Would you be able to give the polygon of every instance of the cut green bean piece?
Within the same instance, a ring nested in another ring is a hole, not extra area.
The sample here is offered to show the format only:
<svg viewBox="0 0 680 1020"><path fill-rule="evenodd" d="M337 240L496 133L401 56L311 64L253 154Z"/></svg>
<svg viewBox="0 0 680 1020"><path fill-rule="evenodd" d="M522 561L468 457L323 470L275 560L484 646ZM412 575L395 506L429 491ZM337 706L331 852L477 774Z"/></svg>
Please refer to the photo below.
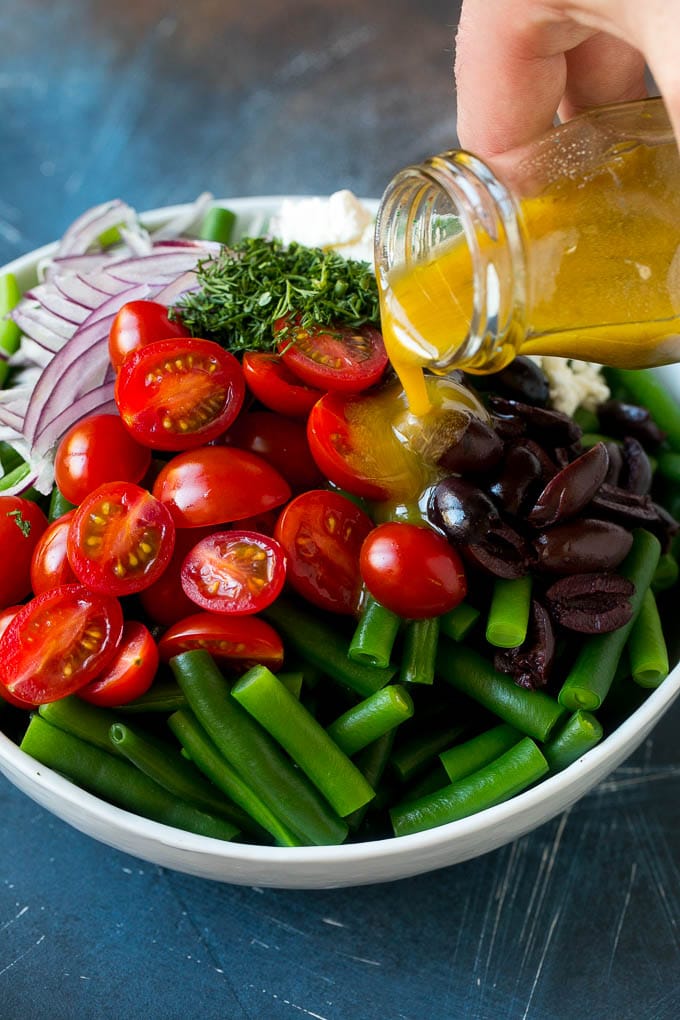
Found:
<svg viewBox="0 0 680 1020"><path fill-rule="evenodd" d="M210 814L170 794L138 769L121 758L84 741L74 735L49 724L41 715L34 715L30 722L20 746L23 751L44 765L55 770L86 790L125 809L158 822L202 835L231 841L238 831L234 825L224 819Z"/></svg>
<svg viewBox="0 0 680 1020"><path fill-rule="evenodd" d="M48 520L52 522L60 518L70 511L75 509L75 505L65 498L56 485L52 489L48 511Z"/></svg>
<svg viewBox="0 0 680 1020"><path fill-rule="evenodd" d="M606 368L605 373L608 382L614 386L619 385L623 387L633 402L647 409L655 422L666 434L667 440L673 450L680 451L680 408L677 402L653 372L646 370L626 370L615 368Z"/></svg>
<svg viewBox="0 0 680 1020"><path fill-rule="evenodd" d="M381 780L384 774L393 747L395 731L391 730L360 751L355 760L356 765L372 789L377 791ZM368 810L372 810L375 803L375 798L355 811L345 819L351 831L355 832L360 826Z"/></svg>
<svg viewBox="0 0 680 1020"><path fill-rule="evenodd" d="M224 207L214 206L205 215L199 231L199 239L213 241L225 245L231 242L236 221L236 213Z"/></svg>
<svg viewBox="0 0 680 1020"><path fill-rule="evenodd" d="M230 693L228 685L211 656L203 650L193 650L174 657L169 664L193 712L221 753L273 813L294 833L306 843L321 845L342 843L347 834L347 827L308 780L290 761L271 737L245 710ZM289 695L293 703L299 708L299 703Z"/></svg>
<svg viewBox="0 0 680 1020"><path fill-rule="evenodd" d="M434 683L436 653L438 644L439 628L439 621L438 617L424 619L412 620L406 624L402 654L402 658L399 679L402 684L425 684L430 685Z"/></svg>
<svg viewBox="0 0 680 1020"><path fill-rule="evenodd" d="M73 695L41 705L38 710L40 716L52 726L69 733L111 754L121 755L120 751L112 745L109 734L112 725L118 721L117 715L112 711L94 706L82 700L75 695Z"/></svg>
<svg viewBox="0 0 680 1020"><path fill-rule="evenodd" d="M7 358L18 350L21 335L21 331L14 321L6 317L19 302L21 297L21 292L14 274L6 273L0 276L0 387L4 386L9 370Z"/></svg>
<svg viewBox="0 0 680 1020"><path fill-rule="evenodd" d="M669 656L658 610L652 590L647 590L644 594L638 615L631 629L628 641L628 651L632 676L635 682L645 688L656 688L669 673Z"/></svg>
<svg viewBox="0 0 680 1020"><path fill-rule="evenodd" d="M203 810L227 819L241 831L249 831L254 834L260 834L259 827L255 826L249 815L224 797L221 791L208 781L196 766L185 759L177 749L142 734L123 723L114 723L110 730L110 742L133 765L173 795Z"/></svg>
<svg viewBox="0 0 680 1020"><path fill-rule="evenodd" d="M551 772L556 772L566 768L592 748L603 738L603 727L594 715L585 711L579 710L572 714L567 720L541 748L542 752L548 763Z"/></svg>
<svg viewBox="0 0 680 1020"><path fill-rule="evenodd" d="M456 745L441 753L439 757L448 777L449 782L453 783L469 775L493 761L521 740L524 734L508 724L500 724L460 744Z"/></svg>
<svg viewBox="0 0 680 1020"><path fill-rule="evenodd" d="M680 453L673 451L662 451L656 455L657 469L664 478L676 486L680 485Z"/></svg>
<svg viewBox="0 0 680 1020"><path fill-rule="evenodd" d="M302 842L257 795L225 759L189 708L174 712L168 719L168 725L181 744L188 757L198 769L248 815L281 846L300 846Z"/></svg>
<svg viewBox="0 0 680 1020"><path fill-rule="evenodd" d="M348 656L348 643L338 632L336 627L293 601L280 597L262 613L274 626L292 650L338 682L350 688L363 697L367 696L384 687L395 675L396 667L381 668L353 661Z"/></svg>
<svg viewBox="0 0 680 1020"><path fill-rule="evenodd" d="M296 671L294 672L282 672L277 674L279 680L298 701L301 696L304 676L302 671Z"/></svg>
<svg viewBox="0 0 680 1020"><path fill-rule="evenodd" d="M517 794L544 776L548 770L548 764L535 742L526 736L494 761L468 776L420 799L399 804L390 811L395 836L407 835L463 818L500 803Z"/></svg>
<svg viewBox="0 0 680 1020"><path fill-rule="evenodd" d="M523 644L526 638L531 605L532 580L530 574L516 579L497 578L494 582L493 591L486 629L486 639L492 645L503 648L516 648Z"/></svg>
<svg viewBox="0 0 680 1020"><path fill-rule="evenodd" d="M368 593L364 602L362 613L349 646L348 655L351 660L377 667L384 668L389 666L393 647L401 624L401 618L384 607Z"/></svg>
<svg viewBox="0 0 680 1020"><path fill-rule="evenodd" d="M630 599L633 610L632 616L628 623L614 631L589 637L584 641L572 667L559 693L559 703L573 712L580 708L590 711L596 711L605 699L613 680L619 660L641 607L644 595L651 583L660 555L660 544L657 538L644 529L635 529L633 533L633 545L627 557L617 569L618 573L633 582L635 590Z"/></svg>
<svg viewBox="0 0 680 1020"><path fill-rule="evenodd" d="M327 733L346 755L351 756L367 746L411 717L414 711L413 701L407 690L399 685L389 685L351 708L333 722L327 729Z"/></svg>
<svg viewBox="0 0 680 1020"><path fill-rule="evenodd" d="M527 735L541 741L547 739L555 725L565 715L566 709L542 690L531 690L518 686L510 676L497 672L489 661L476 651L462 644L456 644L442 639L437 659L437 671L440 676L454 687L488 709L502 720Z"/></svg>
<svg viewBox="0 0 680 1020"><path fill-rule="evenodd" d="M464 733L464 726L457 723L452 724L448 723L443 725L429 728L426 732L420 733L410 738L395 749L391 758L390 764L402 782L408 782L434 762L442 751L448 747Z"/></svg>
<svg viewBox="0 0 680 1020"><path fill-rule="evenodd" d="M665 553L660 556L651 584L651 588L653 592L660 592L665 591L674 586L677 582L680 571L677 560L671 553Z"/></svg>
<svg viewBox="0 0 680 1020"><path fill-rule="evenodd" d="M116 711L124 714L159 713L170 713L187 706L187 699L178 684L170 681L155 681L151 688L143 695L132 701L119 707Z"/></svg>
<svg viewBox="0 0 680 1020"><path fill-rule="evenodd" d="M287 752L341 817L348 815L373 799L375 793L361 773L312 715L293 696L266 666L255 666L236 682L232 690L232 696Z"/></svg>
<svg viewBox="0 0 680 1020"><path fill-rule="evenodd" d="M481 615L479 610L467 603L463 602L447 613L439 617L440 633L457 642L462 641L473 627Z"/></svg>

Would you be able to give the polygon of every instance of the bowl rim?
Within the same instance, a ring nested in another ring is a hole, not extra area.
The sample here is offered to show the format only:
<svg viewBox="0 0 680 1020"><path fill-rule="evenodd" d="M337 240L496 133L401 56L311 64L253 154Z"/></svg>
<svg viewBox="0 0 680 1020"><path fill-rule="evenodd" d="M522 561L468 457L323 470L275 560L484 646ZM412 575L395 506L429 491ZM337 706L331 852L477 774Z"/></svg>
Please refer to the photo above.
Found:
<svg viewBox="0 0 680 1020"><path fill-rule="evenodd" d="M0 730L0 769L13 784L22 788L14 777L19 774L46 795L42 802L53 814L60 814L50 806L54 799L93 821L115 829L117 834L156 843L213 860L219 857L226 864L248 864L277 867L350 865L370 860L388 860L412 853L432 852L466 839L477 839L487 831L502 829L504 823L554 800L557 814L563 806L584 792L583 778L590 775L605 776L608 761L619 762L632 753L644 736L680 693L680 665L679 661L659 686L649 694L644 702L597 745L561 772L543 779L527 790L499 804L462 819L413 834L331 846L284 847L232 842L196 834L151 820L116 806L83 789L53 770L41 765ZM226 204L237 213L272 214L284 201L326 197L311 195L269 195L211 200L213 204ZM11 260L0 269L21 276L33 270L39 261L55 251L56 241ZM145 225L156 226L189 208L189 202L142 212L139 217ZM377 199L360 199L374 211L377 207Z"/></svg>

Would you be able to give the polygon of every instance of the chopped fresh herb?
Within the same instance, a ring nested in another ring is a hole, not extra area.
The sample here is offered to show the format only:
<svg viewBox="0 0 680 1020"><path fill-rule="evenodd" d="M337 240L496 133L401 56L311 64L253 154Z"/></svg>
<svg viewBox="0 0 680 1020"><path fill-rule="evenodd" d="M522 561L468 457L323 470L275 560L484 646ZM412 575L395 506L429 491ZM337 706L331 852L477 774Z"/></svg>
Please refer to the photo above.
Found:
<svg viewBox="0 0 680 1020"><path fill-rule="evenodd" d="M246 238L234 246L223 249L217 257L201 261L197 270L200 290L185 295L171 313L180 316L193 335L215 340L233 352L252 349L272 350L282 338L281 333L274 339L272 326L277 320L290 316L303 329L319 326L341 325L356 329L367 324L377 325L379 321L377 286L372 268L368 263L345 258L336 252L292 243L287 247L277 240L262 238Z"/></svg>
<svg viewBox="0 0 680 1020"><path fill-rule="evenodd" d="M31 528L31 522L23 518L21 510L18 508L7 512L7 516L12 518L26 539L30 534Z"/></svg>

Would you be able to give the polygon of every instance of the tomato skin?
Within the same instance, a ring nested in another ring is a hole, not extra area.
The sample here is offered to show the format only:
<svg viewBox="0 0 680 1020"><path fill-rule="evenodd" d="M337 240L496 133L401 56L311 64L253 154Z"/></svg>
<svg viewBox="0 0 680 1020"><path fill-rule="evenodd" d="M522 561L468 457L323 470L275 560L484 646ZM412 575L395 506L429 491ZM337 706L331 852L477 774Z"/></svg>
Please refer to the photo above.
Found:
<svg viewBox="0 0 680 1020"><path fill-rule="evenodd" d="M167 662L177 654L196 649L205 649L224 666L232 672L243 673L256 664L264 665L276 673L282 665L284 658L283 642L278 634L270 624L256 616L235 617L203 611L192 614L179 621L166 631L159 641L160 660Z"/></svg>
<svg viewBox="0 0 680 1020"><path fill-rule="evenodd" d="M77 506L94 489L105 482L122 480L137 483L145 476L151 462L151 451L134 440L117 414L101 414L88 417L76 423L65 433L57 448L54 467L56 484L66 499Z"/></svg>
<svg viewBox="0 0 680 1020"><path fill-rule="evenodd" d="M388 358L380 331L368 325L355 329L345 326L300 328L283 319L274 324L275 334L283 330L285 335L279 346L279 353L286 367L308 385L324 391L328 390L347 393L357 393L367 389L380 381L388 364Z"/></svg>
<svg viewBox="0 0 680 1020"><path fill-rule="evenodd" d="M289 417L305 419L316 402L322 395L324 391L307 385L288 369L279 355L260 352L247 351L243 356L242 363L246 384L255 397L266 407L273 411Z"/></svg>
<svg viewBox="0 0 680 1020"><path fill-rule="evenodd" d="M240 415L225 437L226 443L261 456L279 472L290 485L293 492L300 492L307 489L320 487L325 481L310 452L304 424L283 415L269 411L250 411Z"/></svg>
<svg viewBox="0 0 680 1020"><path fill-rule="evenodd" d="M0 496L0 547L3 551L3 568L0 572L0 609L21 602L31 591L31 582L30 573L32 556L36 546L48 525L47 517L36 503L19 496Z"/></svg>
<svg viewBox="0 0 680 1020"><path fill-rule="evenodd" d="M166 567L158 579L138 593L139 600L145 612L152 621L166 627L196 612L196 606L183 591L181 580L181 566L186 556L197 542L204 537L213 533L214 528L201 528L191 529L181 528L176 530L174 551Z"/></svg>
<svg viewBox="0 0 680 1020"><path fill-rule="evenodd" d="M129 355L121 366L116 380L114 396L124 425L139 442L154 449L174 451L197 447L218 437L233 423L243 405L245 394L245 382L240 364L233 355L212 341L195 338L155 341Z"/></svg>
<svg viewBox="0 0 680 1020"><path fill-rule="evenodd" d="M122 365L127 355L152 342L179 337L189 337L190 333L182 323L168 318L168 309L160 303L148 300L136 300L123 305L113 320L109 337L109 355L112 366L117 369Z"/></svg>
<svg viewBox="0 0 680 1020"><path fill-rule="evenodd" d="M148 629L141 623L134 621L125 621L120 643L111 661L104 671L88 684L78 689L77 696L89 703L101 707L114 707L129 703L147 692L153 682L159 663L158 647Z"/></svg>
<svg viewBox="0 0 680 1020"><path fill-rule="evenodd" d="M119 482L102 485L94 490L75 511L70 524L67 545L68 560L78 580L96 592L119 596L133 594L148 586L161 575L172 555L175 539L175 527L168 509L147 491L131 483Z"/></svg>
<svg viewBox="0 0 680 1020"><path fill-rule="evenodd" d="M31 702L26 701L17 697L11 693L0 683L0 701L4 701L15 707L27 710L33 710L36 706ZM6 608L0 612L0 640L10 623L21 609L22 605L14 605Z"/></svg>
<svg viewBox="0 0 680 1020"><path fill-rule="evenodd" d="M443 537L427 527L406 523L389 522L375 527L363 543L360 556L361 573L367 589L378 602L399 616L411 619L423 619L440 615L454 608L464 599L467 587L463 565L457 553Z"/></svg>
<svg viewBox="0 0 680 1020"><path fill-rule="evenodd" d="M270 605L279 595L284 585L286 573L286 560L282 547L274 538L254 532L232 530L214 533L198 542L185 558L181 571L182 586L186 594L196 605L212 612L234 615L246 615L258 612Z"/></svg>
<svg viewBox="0 0 680 1020"><path fill-rule="evenodd" d="M153 486L153 495L166 506L178 528L190 528L230 523L265 512L286 502L292 494L289 485L264 459L252 453L225 446L210 446L178 454L170 460L160 472Z"/></svg>
<svg viewBox="0 0 680 1020"><path fill-rule="evenodd" d="M312 456L323 474L339 487L368 500L381 501L390 499L390 490L369 472L364 470L347 418L348 410L354 401L362 398L346 397L340 394L327 393L314 407L310 413L307 424L307 436Z"/></svg>
<svg viewBox="0 0 680 1020"><path fill-rule="evenodd" d="M36 596L23 606L9 624L0 641L0 683L14 696L36 705L59 699L73 693L101 672L113 658L123 630L123 616L120 604L115 597L95 593L80 585L64 585Z"/></svg>
<svg viewBox="0 0 680 1020"><path fill-rule="evenodd" d="M71 510L49 524L41 536L34 550L31 562L30 572L32 592L36 595L64 584L79 583L70 565L67 554L67 544L70 527L75 511Z"/></svg>
<svg viewBox="0 0 680 1020"><path fill-rule="evenodd" d="M355 614L359 604L362 583L359 568L359 556L362 543L373 527L372 521L358 506L339 493L326 490L310 490L294 498L282 512L278 520L274 533L284 550L288 559L287 580L291 587L306 600L319 607L340 614Z"/></svg>

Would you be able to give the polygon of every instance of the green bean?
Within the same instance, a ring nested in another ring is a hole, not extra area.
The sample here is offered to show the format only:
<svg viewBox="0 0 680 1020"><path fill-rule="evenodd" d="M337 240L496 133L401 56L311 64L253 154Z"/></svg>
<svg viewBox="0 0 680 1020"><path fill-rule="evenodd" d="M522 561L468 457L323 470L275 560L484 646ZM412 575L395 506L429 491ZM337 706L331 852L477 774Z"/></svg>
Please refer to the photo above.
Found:
<svg viewBox="0 0 680 1020"><path fill-rule="evenodd" d="M371 788L377 791L388 763L394 742L395 730L393 729L385 733L361 751L355 759L355 763ZM373 801L368 802L345 819L351 831L355 832L360 826L368 810L373 808L375 801L375 797Z"/></svg>
<svg viewBox="0 0 680 1020"><path fill-rule="evenodd" d="M0 351L2 355L0 362L0 387L4 385L9 371L7 357L16 352L18 348L21 334L19 327L7 316L20 301L21 293L16 277L11 273L5 273L0 278Z"/></svg>
<svg viewBox="0 0 680 1020"><path fill-rule="evenodd" d="M414 711L413 701L407 690L399 685L388 685L351 708L333 722L327 729L327 733L346 755L352 756L412 716Z"/></svg>
<svg viewBox="0 0 680 1020"><path fill-rule="evenodd" d="M543 691L526 689L517 685L511 677L496 671L488 660L474 650L462 644L441 641L437 661L438 673L444 680L485 707L505 722L537 740L545 740L558 721L565 713L565 709Z"/></svg>
<svg viewBox="0 0 680 1020"><path fill-rule="evenodd" d="M565 721L549 740L542 745L541 750L548 763L551 772L557 772L567 767L583 755L600 741L603 735L603 728L597 718L588 712L578 710Z"/></svg>
<svg viewBox="0 0 680 1020"><path fill-rule="evenodd" d="M414 800L441 789L450 784L447 774L440 761L438 760L428 771L407 783L402 789L401 803Z"/></svg>
<svg viewBox="0 0 680 1020"><path fill-rule="evenodd" d="M210 814L170 794L138 769L124 760L50 724L39 715L33 715L21 744L21 749L40 763L60 773L81 787L128 810L161 823L222 840L231 840L239 832L230 822Z"/></svg>
<svg viewBox="0 0 680 1020"><path fill-rule="evenodd" d="M606 368L605 373L608 382L613 385L622 385L634 403L646 408L655 422L666 434L666 438L672 449L680 452L680 409L676 401L655 375L647 370L624 370L616 368Z"/></svg>
<svg viewBox="0 0 680 1020"><path fill-rule="evenodd" d="M486 627L486 639L492 645L503 648L514 648L519 646L526 640L531 604L532 580L530 574L514 579L497 578L494 582L492 597Z"/></svg>
<svg viewBox="0 0 680 1020"><path fill-rule="evenodd" d="M644 594L639 612L630 631L628 642L628 650L633 680L643 688L656 688L669 673L669 657L658 610L653 593L648 589Z"/></svg>
<svg viewBox="0 0 680 1020"><path fill-rule="evenodd" d="M548 763L533 740L525 737L494 761L466 777L420 799L396 805L390 812L394 832L396 836L411 834L463 818L500 803L515 795L545 775L548 770Z"/></svg>
<svg viewBox="0 0 680 1020"><path fill-rule="evenodd" d="M173 682L156 680L148 691L143 695L132 701L118 707L117 711L124 714L157 713L167 713L176 711L187 706L187 700L178 684Z"/></svg>
<svg viewBox="0 0 680 1020"><path fill-rule="evenodd" d="M179 741L191 761L216 787L222 791L281 846L300 846L302 842L257 795L225 759L190 709L184 707L168 717L168 726Z"/></svg>
<svg viewBox="0 0 680 1020"><path fill-rule="evenodd" d="M657 454L657 469L661 476L675 485L680 485L680 453L673 451L663 451Z"/></svg>
<svg viewBox="0 0 680 1020"><path fill-rule="evenodd" d="M75 508L75 505L65 498L56 485L52 489L48 511L48 520L52 522L60 518L70 511Z"/></svg>
<svg viewBox="0 0 680 1020"><path fill-rule="evenodd" d="M614 631L589 637L583 642L572 667L559 693L558 699L561 705L572 711L582 708L591 711L597 710L605 699L614 677L617 665L656 569L660 553L660 544L657 538L644 529L634 529L633 534L633 545L623 563L617 568L617 572L633 582L635 590L630 599L633 610L632 616L628 623Z"/></svg>
<svg viewBox="0 0 680 1020"><path fill-rule="evenodd" d="M120 751L112 745L109 734L112 725L118 721L117 715L109 710L96 707L82 700L75 695L72 695L52 702L41 705L38 710L41 717L51 725L111 754L121 755Z"/></svg>
<svg viewBox="0 0 680 1020"><path fill-rule="evenodd" d="M247 813L225 798L213 784L208 782L198 768L183 757L175 748L142 734L123 723L113 723L109 735L113 747L122 753L129 762L174 796L203 810L227 819L241 831L249 831L260 836L261 832Z"/></svg>
<svg viewBox="0 0 680 1020"><path fill-rule="evenodd" d="M441 753L439 757L448 777L448 781L452 783L469 775L493 761L523 738L522 732L507 724L500 724L462 743L454 746Z"/></svg>
<svg viewBox="0 0 680 1020"><path fill-rule="evenodd" d="M297 700L300 700L304 677L302 671L281 672L277 674L279 680Z"/></svg>
<svg viewBox="0 0 680 1020"><path fill-rule="evenodd" d="M660 556L651 584L651 588L654 593L665 591L674 586L678 579L680 571L677 560L671 553L665 553Z"/></svg>
<svg viewBox="0 0 680 1020"><path fill-rule="evenodd" d="M463 602L447 613L439 617L440 633L457 642L462 641L470 631L481 615L479 610L467 603Z"/></svg>
<svg viewBox="0 0 680 1020"><path fill-rule="evenodd" d="M412 620L406 624L399 679L402 684L426 684L430 685L434 683L435 663L439 632L439 621L437 617L424 619Z"/></svg>
<svg viewBox="0 0 680 1020"><path fill-rule="evenodd" d="M361 773L312 715L293 696L266 666L255 666L240 678L232 689L232 696L287 752L341 817L350 814L371 800L376 795Z"/></svg>
<svg viewBox="0 0 680 1020"><path fill-rule="evenodd" d="M464 725L446 723L437 727L428 727L427 731L417 734L395 748L390 763L402 782L408 782L425 769L431 763L464 732Z"/></svg>
<svg viewBox="0 0 680 1020"><path fill-rule="evenodd" d="M351 660L377 667L385 668L389 666L393 647L401 624L401 618L383 606L369 594L366 593L362 613L349 646L348 655Z"/></svg>
<svg viewBox="0 0 680 1020"><path fill-rule="evenodd" d="M214 206L207 211L199 230L199 239L213 241L225 245L230 244L236 222L236 216L234 212L224 207Z"/></svg>
<svg viewBox="0 0 680 1020"><path fill-rule="evenodd" d="M8 443L4 441L0 441L0 462L2 465L4 475L5 474L26 463L21 455Z"/></svg>
<svg viewBox="0 0 680 1020"><path fill-rule="evenodd" d="M574 421L580 426L584 433L590 433L597 432L599 428L599 420L597 414L593 411L580 406L574 412L572 416Z"/></svg>
<svg viewBox="0 0 680 1020"><path fill-rule="evenodd" d="M338 633L337 628L295 602L280 597L262 613L274 626L292 650L338 682L350 688L364 698L387 684L395 675L396 667L381 668L353 661L348 658L348 644Z"/></svg>
<svg viewBox="0 0 680 1020"><path fill-rule="evenodd" d="M174 657L169 664L193 712L221 753L271 811L294 833L308 844L338 844L346 838L347 828L308 781L293 765L267 733L238 703L230 694L228 685L211 656L203 650L193 650Z"/></svg>

